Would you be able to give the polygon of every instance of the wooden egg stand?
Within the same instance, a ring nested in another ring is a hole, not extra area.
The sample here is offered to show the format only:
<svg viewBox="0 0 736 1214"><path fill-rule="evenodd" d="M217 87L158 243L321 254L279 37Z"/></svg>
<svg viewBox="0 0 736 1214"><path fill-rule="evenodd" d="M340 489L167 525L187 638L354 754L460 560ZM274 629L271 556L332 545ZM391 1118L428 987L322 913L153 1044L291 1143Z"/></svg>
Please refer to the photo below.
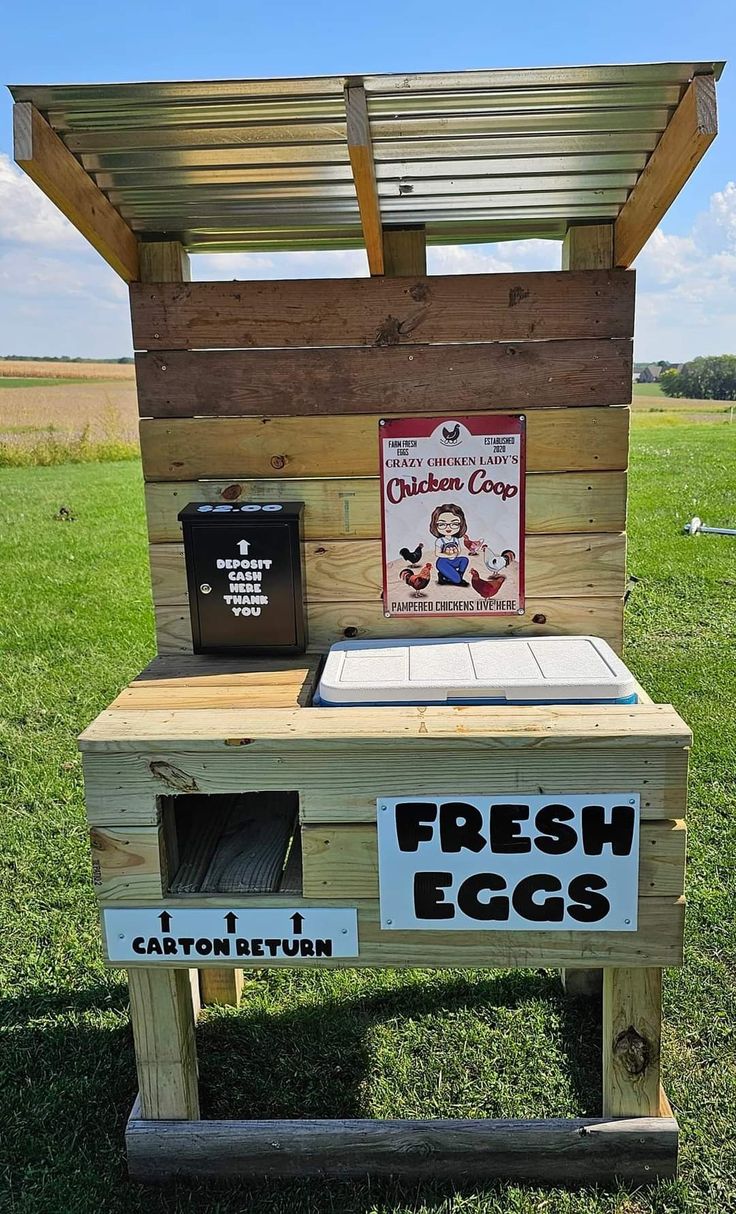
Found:
<svg viewBox="0 0 736 1214"><path fill-rule="evenodd" d="M81 737L97 887L102 906L233 906L233 894L175 895L179 843L176 806L213 794L297 792L300 826L291 860L270 892L235 898L237 906L358 906L360 954L356 960L299 962L372 966L560 966L572 982L603 970L603 1110L600 1118L524 1121L200 1121L194 1029L199 997L195 970L142 964L129 970L140 1096L126 1130L129 1165L133 1176L398 1172L408 1175L497 1175L564 1180L669 1176L676 1167L677 1126L659 1083L661 966L681 964L687 757L691 734L672 708L643 701L634 707L309 709L321 652L342 636L412 634L415 620L384 620L380 598L377 413L361 413L381 390L380 409L422 410L446 397L465 410L524 406L528 417L527 608L524 619L435 620L437 632L595 633L621 648L625 562L625 491L634 275L610 271L610 231L573 229L567 243L568 266L601 266L583 273L425 279L421 233L389 235L398 277L349 282L161 285L186 266L180 247L145 245L145 273L156 285L131 289L138 370L159 657ZM378 924L375 806L377 796L449 791L461 785L464 792L545 790L570 793L634 787L642 797L639 927L635 933L385 932ZM307 607L313 656L306 660L240 661L192 656L177 512L187 500L297 498L305 500ZM237 1002L243 970L198 960L203 1000ZM430 343L482 339L507 340L499 347L497 389L473 379L473 345L442 350ZM427 314L419 345L359 346L390 315L410 331L419 298ZM190 352L191 347L230 347L255 325L265 350ZM414 361L447 380L422 396ZM324 386L324 362L341 387L339 395ZM551 345L530 344L531 319ZM290 964L257 958L249 966ZM317 346L345 341L328 355ZM272 402L267 421L259 398Z"/></svg>
<svg viewBox="0 0 736 1214"><path fill-rule="evenodd" d="M563 273L426 277L424 228L383 228L365 90L349 81L345 88L346 137L371 279L349 281L189 283L188 257L178 240L163 240L148 199L132 228L111 200L136 211L136 176L116 177L117 150L162 137L139 116L117 141L117 86L89 86L74 118L75 89L15 88L15 159L130 286L159 656L81 736L94 881L105 923L114 911L147 908L164 919L191 910L357 908L359 956L231 959L213 955L127 965L140 1092L125 1135L134 1177L390 1174L559 1181L649 1180L676 1172L678 1127L660 1084L661 968L682 963L688 729L671 707L653 704L643 691L636 706L309 708L322 654L344 636L598 634L620 651L623 638L626 490L634 288L631 264L716 134L714 65L699 65L662 93L671 109L614 221L574 225L598 210L587 177L568 203L524 205L550 237L550 214L566 213ZM238 1002L244 968L291 965L561 967L568 987L593 991L603 974L603 1103L599 1118L441 1121L306 1120L225 1122L200 1119L195 1024L201 1002ZM376 801L379 797L488 793L584 794L628 789L641 797L637 931L386 931L378 923ZM381 599L377 420L383 415L495 411L527 415L526 606L524 617L385 619ZM178 512L188 501L302 500L310 652L304 659L259 661L196 657L192 645ZM220 216L219 134L200 130L208 173L197 172L195 188L161 186L173 217L208 214L202 198ZM529 220L503 219L505 204L491 198L478 233L530 234ZM247 245L254 231L224 207L223 247ZM374 78L371 87L427 89L440 80ZM324 90L338 87L326 82L267 82L269 90ZM97 149L108 150L107 197L94 179ZM177 105L196 107L207 87L183 85ZM299 222L290 214L275 244L284 248ZM270 156L269 126L249 133ZM462 74L447 85L463 92L479 74ZM148 86L122 86L134 108ZM320 141L320 154L335 155L334 132ZM100 100L104 121L84 129ZM323 238L341 248L339 229ZM530 73L510 74L527 88ZM490 73L492 91L506 74Z"/></svg>

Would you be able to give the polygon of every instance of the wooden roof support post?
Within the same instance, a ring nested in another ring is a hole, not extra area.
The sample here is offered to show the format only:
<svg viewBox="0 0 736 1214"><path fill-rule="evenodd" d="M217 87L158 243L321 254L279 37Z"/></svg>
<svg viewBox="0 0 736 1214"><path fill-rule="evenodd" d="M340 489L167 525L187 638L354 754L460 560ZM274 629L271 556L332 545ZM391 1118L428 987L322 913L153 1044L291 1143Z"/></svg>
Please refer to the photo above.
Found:
<svg viewBox="0 0 736 1214"><path fill-rule="evenodd" d="M137 280L139 274L138 243L134 233L37 109L29 102L17 102L13 109L14 139L14 156L17 163L125 281Z"/></svg>
<svg viewBox="0 0 736 1214"><path fill-rule="evenodd" d="M360 214L371 276L378 276L384 274L384 258L380 208L365 91L362 85L347 84L345 90L348 149Z"/></svg>
<svg viewBox="0 0 736 1214"><path fill-rule="evenodd" d="M611 269L613 264L614 229L612 223L604 224L571 226L568 230L562 246L562 270L596 270ZM567 995L573 998L600 999L602 990L603 974L602 968L561 969L561 980ZM623 614L623 603L620 610Z"/></svg>
<svg viewBox="0 0 736 1214"><path fill-rule="evenodd" d="M426 228L422 225L404 227L384 227L382 235L383 244L384 272L385 276L425 276L427 272L426 263Z"/></svg>
<svg viewBox="0 0 736 1214"><path fill-rule="evenodd" d="M611 269L613 265L613 224L604 224L571 226L568 230L562 246L562 270L594 270Z"/></svg>
<svg viewBox="0 0 736 1214"><path fill-rule="evenodd" d="M615 222L614 239L614 266L625 268L632 263L692 173L717 134L717 114L715 80L711 74L693 78L632 192Z"/></svg>
<svg viewBox="0 0 736 1214"><path fill-rule="evenodd" d="M173 283L191 281L189 256L180 242L175 240L144 242L140 247L140 281L147 283ZM228 968L214 968L200 971L197 982L197 970L190 971L192 998L195 1020L199 1011L199 1004L219 1004L238 1005L243 987L243 970Z"/></svg>

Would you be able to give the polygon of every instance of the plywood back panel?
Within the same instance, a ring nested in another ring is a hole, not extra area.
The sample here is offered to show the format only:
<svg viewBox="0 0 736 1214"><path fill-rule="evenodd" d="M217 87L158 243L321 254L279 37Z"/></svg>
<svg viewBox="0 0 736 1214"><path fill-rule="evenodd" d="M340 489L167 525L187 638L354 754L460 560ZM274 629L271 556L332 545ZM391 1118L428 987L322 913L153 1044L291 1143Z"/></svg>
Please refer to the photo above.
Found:
<svg viewBox="0 0 736 1214"><path fill-rule="evenodd" d="M194 501L227 503L298 500L305 502L304 535L307 540L353 538L358 539L381 538L379 480L370 477L282 480L265 477L261 479L196 480L183 482L149 482L146 486L149 538L153 544L176 541L182 536L176 515L185 503ZM529 535L545 534L621 532L625 527L626 505L626 472L606 472L529 475L526 480L526 528Z"/></svg>
<svg viewBox="0 0 736 1214"><path fill-rule="evenodd" d="M263 414L294 416L332 415L381 411L386 414L437 411L446 401L452 412L506 408L527 410L547 406L613 405L630 403L632 388L632 345L624 338L512 343L495 342L454 345L367 347L261 350L167 351L135 355L140 414L147 417L234 416Z"/></svg>
<svg viewBox="0 0 736 1214"><path fill-rule="evenodd" d="M131 308L135 349L142 350L176 350L345 346L376 346L588 338L630 337L633 326L635 276L631 272L606 270L595 272L393 277L312 281L218 282L131 284Z"/></svg>
<svg viewBox="0 0 736 1214"><path fill-rule="evenodd" d="M320 649L345 636L475 633L503 634L596 632L620 648L625 570L625 499L631 369L634 275L604 270L577 273L393 278L305 282L134 284L131 291L154 592L161 654L191 649L178 512L189 501L237 501L293 498L304 501L306 592L311 648ZM523 410L527 416L527 610L522 617L385 620L381 604L378 424L381 414L444 414L450 412Z"/></svg>
<svg viewBox="0 0 736 1214"><path fill-rule="evenodd" d="M232 418L142 419L140 427L144 477L150 481L211 479L375 477L379 468L378 429L379 414L306 418L265 416ZM625 471L628 461L629 410L625 408L533 409L527 415L527 472Z"/></svg>

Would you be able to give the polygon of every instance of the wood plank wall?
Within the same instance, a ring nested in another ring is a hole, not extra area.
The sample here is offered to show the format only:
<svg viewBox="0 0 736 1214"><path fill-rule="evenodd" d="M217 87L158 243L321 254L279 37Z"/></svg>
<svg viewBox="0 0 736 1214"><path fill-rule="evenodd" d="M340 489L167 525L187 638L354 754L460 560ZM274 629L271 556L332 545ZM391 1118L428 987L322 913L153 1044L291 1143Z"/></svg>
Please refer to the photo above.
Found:
<svg viewBox="0 0 736 1214"><path fill-rule="evenodd" d="M635 277L628 271L576 272L280 282L137 283L130 286L159 653L192 651L178 512L188 501L305 500L305 583L311 648L319 650L342 638L411 634L594 632L621 649L625 554L626 481ZM378 421L381 415L519 410L527 413L527 609L524 617L384 620L380 592L380 505L378 477Z"/></svg>

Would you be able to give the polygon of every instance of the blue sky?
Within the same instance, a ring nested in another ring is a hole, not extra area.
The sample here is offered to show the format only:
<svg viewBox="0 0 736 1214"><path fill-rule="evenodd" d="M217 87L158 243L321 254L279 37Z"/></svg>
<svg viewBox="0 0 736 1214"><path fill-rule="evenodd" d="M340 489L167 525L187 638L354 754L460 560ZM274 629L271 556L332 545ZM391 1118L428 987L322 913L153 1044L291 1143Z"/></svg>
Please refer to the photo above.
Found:
<svg viewBox="0 0 736 1214"><path fill-rule="evenodd" d="M284 0L270 4L213 0L206 4L169 0L51 3L39 0L34 5L3 5L0 83L82 82L437 70L643 61L735 59L736 7L731 0L692 4L692 0L619 0L614 6L569 0L497 4L406 0L403 4L374 0L370 5ZM109 357L130 353L130 333L124 285L52 210L12 164L11 99L6 93L0 101L0 353L62 354ZM736 352L736 67L729 64L719 86L720 134L639 260L636 358L681 360L702 353ZM194 257L194 277L268 277L366 273L363 254L351 253L332 258L316 254L288 260L268 256ZM435 251L429 267L434 271L553 268L559 264L559 245L552 242L515 242Z"/></svg>

